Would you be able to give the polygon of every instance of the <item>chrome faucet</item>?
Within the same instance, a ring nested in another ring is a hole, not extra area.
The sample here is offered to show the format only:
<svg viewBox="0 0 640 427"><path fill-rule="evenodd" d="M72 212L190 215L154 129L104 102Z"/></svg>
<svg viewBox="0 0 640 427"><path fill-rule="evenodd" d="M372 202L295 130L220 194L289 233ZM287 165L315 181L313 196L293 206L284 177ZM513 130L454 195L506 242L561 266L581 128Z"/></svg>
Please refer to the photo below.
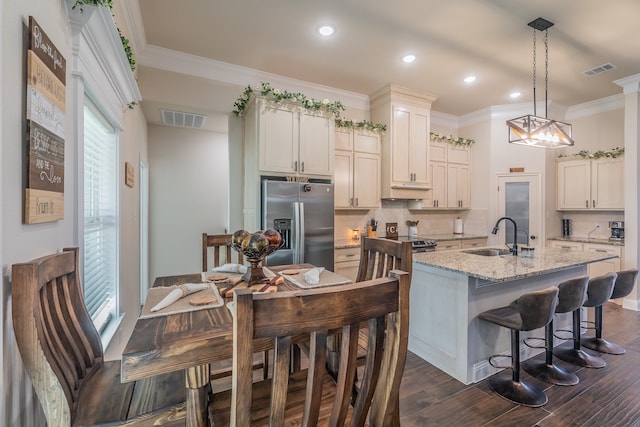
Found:
<svg viewBox="0 0 640 427"><path fill-rule="evenodd" d="M512 222L514 227L514 231L513 244L512 248L510 249L511 253L515 256L517 256L518 252L517 241L517 233L518 233L516 221L509 217L502 217L497 220L497 221L492 231L492 234L497 234L498 230L498 226L501 221L503 220L507 220Z"/></svg>

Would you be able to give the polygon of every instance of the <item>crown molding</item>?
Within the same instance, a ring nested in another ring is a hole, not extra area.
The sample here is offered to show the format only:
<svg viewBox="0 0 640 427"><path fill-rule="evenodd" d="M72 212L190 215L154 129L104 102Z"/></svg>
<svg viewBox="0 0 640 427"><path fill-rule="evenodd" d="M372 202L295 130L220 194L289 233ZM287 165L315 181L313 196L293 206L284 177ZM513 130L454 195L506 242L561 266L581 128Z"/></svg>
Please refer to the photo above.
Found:
<svg viewBox="0 0 640 427"><path fill-rule="evenodd" d="M143 51L147 44L145 31L140 9L139 0L125 0L120 2L122 8L123 18L129 31L131 46L137 57Z"/></svg>
<svg viewBox="0 0 640 427"><path fill-rule="evenodd" d="M624 109L624 94L617 94L611 96L572 106L567 109L566 120L570 120L614 110Z"/></svg>
<svg viewBox="0 0 640 427"><path fill-rule="evenodd" d="M616 84L623 87L624 93L625 94L640 92L640 73L613 81Z"/></svg>

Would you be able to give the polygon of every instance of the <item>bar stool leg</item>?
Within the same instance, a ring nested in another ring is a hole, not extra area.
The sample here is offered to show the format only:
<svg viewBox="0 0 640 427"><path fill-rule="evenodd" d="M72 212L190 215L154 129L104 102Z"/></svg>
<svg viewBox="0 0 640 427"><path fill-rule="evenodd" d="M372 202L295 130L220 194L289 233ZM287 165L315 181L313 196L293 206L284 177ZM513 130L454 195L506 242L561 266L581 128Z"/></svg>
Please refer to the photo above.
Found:
<svg viewBox="0 0 640 427"><path fill-rule="evenodd" d="M562 367L553 364L553 349L554 345L553 326L553 320L545 328L545 362L530 359L522 363L522 368L531 375L546 382L557 385L568 386L579 384L579 379L577 375Z"/></svg>
<svg viewBox="0 0 640 427"><path fill-rule="evenodd" d="M599 352L617 355L621 355L626 353L626 351L622 346L608 341L602 338L602 318L603 308L601 305L595 307L595 329L596 337L585 337L581 338L581 345L585 347Z"/></svg>
<svg viewBox="0 0 640 427"><path fill-rule="evenodd" d="M511 334L512 373L511 378L506 375L495 375L489 378L489 386L498 394L508 400L525 406L536 407L542 406L547 403L548 399L544 392L536 387L520 380L520 351L519 346L520 338L519 331L512 329Z"/></svg>
<svg viewBox="0 0 640 427"><path fill-rule="evenodd" d="M601 358L587 353L581 349L580 332L580 322L581 320L580 309L578 309L573 311L573 348L568 349L566 348L554 349L553 354L557 357L563 360L576 365L589 368L602 368L606 366L606 362Z"/></svg>

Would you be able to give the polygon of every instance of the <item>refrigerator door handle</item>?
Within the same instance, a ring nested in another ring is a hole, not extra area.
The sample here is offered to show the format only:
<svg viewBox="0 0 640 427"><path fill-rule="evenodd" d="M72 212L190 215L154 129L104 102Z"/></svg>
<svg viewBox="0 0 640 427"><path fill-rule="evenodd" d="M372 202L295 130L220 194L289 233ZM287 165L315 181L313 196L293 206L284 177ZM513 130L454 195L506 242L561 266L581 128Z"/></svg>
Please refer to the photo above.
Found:
<svg viewBox="0 0 640 427"><path fill-rule="evenodd" d="M301 236L300 227L300 217L299 202L293 202L293 208L294 212L293 213L294 218L293 225L293 243L292 247L293 253L293 264L299 264L300 262L299 250L300 244L300 234Z"/></svg>
<svg viewBox="0 0 640 427"><path fill-rule="evenodd" d="M298 249L299 257L299 263L305 262L305 228L304 217L305 219L304 210L304 203L300 201L299 206L299 228L300 232L299 237L299 251Z"/></svg>

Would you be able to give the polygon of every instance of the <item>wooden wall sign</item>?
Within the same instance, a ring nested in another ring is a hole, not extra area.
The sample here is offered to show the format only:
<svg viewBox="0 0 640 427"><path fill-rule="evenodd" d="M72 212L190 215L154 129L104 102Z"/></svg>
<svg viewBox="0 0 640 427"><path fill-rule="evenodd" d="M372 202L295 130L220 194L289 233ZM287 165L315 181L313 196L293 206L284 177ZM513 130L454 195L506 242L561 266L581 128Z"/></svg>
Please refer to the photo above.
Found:
<svg viewBox="0 0 640 427"><path fill-rule="evenodd" d="M129 187L133 188L134 186L134 168L132 164L128 162L125 162L125 184Z"/></svg>
<svg viewBox="0 0 640 427"><path fill-rule="evenodd" d="M64 218L64 154L66 90L66 62L63 56L33 17L29 17L29 49L27 53L27 107L25 117L27 121L26 178L23 223L28 224L56 221Z"/></svg>

